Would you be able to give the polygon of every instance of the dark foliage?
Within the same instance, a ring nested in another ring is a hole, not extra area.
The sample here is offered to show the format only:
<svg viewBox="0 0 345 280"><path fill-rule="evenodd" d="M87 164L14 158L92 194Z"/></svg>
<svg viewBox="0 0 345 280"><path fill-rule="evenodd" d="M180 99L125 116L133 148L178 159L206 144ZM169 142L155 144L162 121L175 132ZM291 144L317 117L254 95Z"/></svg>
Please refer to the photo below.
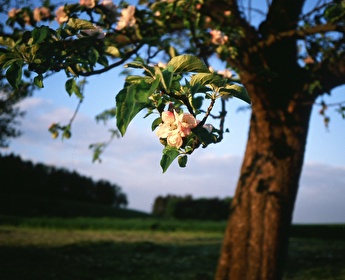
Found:
<svg viewBox="0 0 345 280"><path fill-rule="evenodd" d="M295 225L291 227L290 235L293 237L311 239L335 240L340 240L345 241L345 225L334 225L330 224L328 225Z"/></svg>
<svg viewBox="0 0 345 280"><path fill-rule="evenodd" d="M7 199L0 207L1 212L7 211L4 205L10 206L13 208L22 208L26 205L29 207L36 206L38 214L47 213L58 206L60 201L69 201L93 203L117 208L127 206L127 196L122 192L120 187L107 181L103 180L95 182L91 178L83 176L74 171L72 172L66 169L57 168L41 164L35 164L30 161L23 161L20 157L12 155L4 156L0 154L0 169L2 180L0 188L3 199ZM25 210L30 212L30 209Z"/></svg>
<svg viewBox="0 0 345 280"><path fill-rule="evenodd" d="M4 81L5 76L2 70L0 73L0 148L4 148L9 147L10 139L15 138L21 135L21 132L19 128L20 120L24 115L24 112L18 107L18 103L24 99L32 95L33 88L30 83L22 82L19 85L17 89L14 89L8 84Z"/></svg>
<svg viewBox="0 0 345 280"><path fill-rule="evenodd" d="M205 198L193 199L191 195L183 196L167 195L166 197L158 196L155 200L153 207L152 214L158 217L184 219L211 220L225 220L228 218L231 198L220 199L218 198Z"/></svg>

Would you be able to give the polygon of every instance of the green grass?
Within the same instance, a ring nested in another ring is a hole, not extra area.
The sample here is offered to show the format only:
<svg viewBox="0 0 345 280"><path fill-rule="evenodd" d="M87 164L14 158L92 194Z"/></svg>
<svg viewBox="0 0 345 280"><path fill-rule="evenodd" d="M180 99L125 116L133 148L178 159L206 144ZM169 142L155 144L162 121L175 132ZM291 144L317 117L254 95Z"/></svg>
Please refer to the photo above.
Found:
<svg viewBox="0 0 345 280"><path fill-rule="evenodd" d="M1 262L0 279L4 280L27 279L111 279L122 280L137 279L212 279L218 256L222 235L218 233L192 232L162 232L157 231L93 230L54 229L7 226L2 225L0 229L0 256Z"/></svg>
<svg viewBox="0 0 345 280"><path fill-rule="evenodd" d="M62 280L77 279L104 280L108 279L125 280L138 280L142 279L155 280L212 280L220 251L225 223L192 221L168 221L149 218L142 219L90 218L75 218L71 219L53 218L15 218L1 216L0 221L0 280L32 279L39 280L64 279ZM291 237L285 280L328 280L345 280L345 238L326 239L300 238L308 235L307 231L315 231L316 226L305 226L303 231L299 228L299 237ZM329 226L328 231L339 230L339 226Z"/></svg>
<svg viewBox="0 0 345 280"><path fill-rule="evenodd" d="M286 280L311 280L315 279L320 280L345 280L345 240L329 240L292 238L290 242L289 252L286 270Z"/></svg>
<svg viewBox="0 0 345 280"><path fill-rule="evenodd" d="M0 216L0 225L11 225L23 227L38 228L63 229L91 229L100 231L103 230L127 230L131 231L135 230L148 231L163 231L167 232L180 231L189 231L193 232L197 231L208 232L214 232L223 233L227 222L205 221L184 221L153 218L132 218L128 219L107 217L99 218L80 217L74 218L55 218L51 217L47 218L37 217L28 218Z"/></svg>

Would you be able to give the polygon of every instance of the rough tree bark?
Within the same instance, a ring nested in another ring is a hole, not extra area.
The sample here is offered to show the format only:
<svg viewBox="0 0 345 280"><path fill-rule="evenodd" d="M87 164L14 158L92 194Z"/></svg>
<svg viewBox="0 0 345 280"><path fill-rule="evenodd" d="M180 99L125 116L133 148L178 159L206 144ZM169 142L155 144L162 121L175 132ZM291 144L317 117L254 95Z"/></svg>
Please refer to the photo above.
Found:
<svg viewBox="0 0 345 280"><path fill-rule="evenodd" d="M266 98L256 98L265 94L252 85L246 85L248 90L256 93L253 97L253 109L250 124L250 129L247 147L235 196L233 200L215 280L222 280L228 279L235 280L246 280L250 279L273 280L281 279L283 274L288 242L289 231L300 175L302 168L309 121L312 106L310 102L301 101L297 103L299 93L295 94L296 100L292 99L275 110L269 109L276 107Z"/></svg>
<svg viewBox="0 0 345 280"><path fill-rule="evenodd" d="M238 67L242 82L247 89L252 99L252 113L248 140L240 177L232 204L228 223L215 278L217 280L278 280L282 278L288 245L289 230L303 162L309 123L314 97L307 93L308 75L298 64L297 38L293 36L286 38L281 38L278 34L290 30L295 30L304 1L275 0L270 7L266 18L256 32L244 22L239 12L233 12L239 25L246 30L245 40L236 41L237 47L241 52L242 57L229 63ZM237 1L233 0L231 4L231 11L238 11Z"/></svg>

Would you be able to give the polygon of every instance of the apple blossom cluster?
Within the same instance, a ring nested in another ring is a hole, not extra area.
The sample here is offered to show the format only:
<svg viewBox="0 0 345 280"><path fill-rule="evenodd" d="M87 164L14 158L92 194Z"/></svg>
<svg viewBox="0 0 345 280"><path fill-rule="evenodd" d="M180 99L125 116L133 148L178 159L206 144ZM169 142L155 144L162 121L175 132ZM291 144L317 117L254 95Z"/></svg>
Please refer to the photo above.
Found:
<svg viewBox="0 0 345 280"><path fill-rule="evenodd" d="M94 0L80 0L79 4L82 6L84 6L89 9L91 9L95 7L96 5L96 1Z"/></svg>
<svg viewBox="0 0 345 280"><path fill-rule="evenodd" d="M233 74L229 69L225 69L223 70L218 70L217 73L218 74L224 77L225 78L229 79L230 78L234 75ZM210 66L209 69L209 71L213 73L214 72L216 71L213 69L214 68Z"/></svg>
<svg viewBox="0 0 345 280"><path fill-rule="evenodd" d="M183 138L187 137L191 132L191 130L197 126L198 122L192 114L187 113L179 114L174 110L173 112L169 111L164 111L161 116L162 122L159 126L156 134L159 138L166 139L168 145L172 147L180 148L183 144Z"/></svg>
<svg viewBox="0 0 345 280"><path fill-rule="evenodd" d="M211 41L212 41L213 44L220 45L224 45L228 40L228 36L224 35L224 33L219 30L211 30L210 33L212 37Z"/></svg>
<svg viewBox="0 0 345 280"><path fill-rule="evenodd" d="M121 16L118 21L116 29L119 30L123 29L127 27L132 27L135 25L136 21L134 14L135 14L135 6L131 5L121 11ZM100 4L103 6L108 10L109 14L108 13L108 18L115 19L117 14L117 8L115 4L110 0L105 0ZM60 6L56 12L56 21L60 24L67 21L68 20L68 16L65 11L63 6ZM95 0L80 0L80 5L90 9L94 8L96 4Z"/></svg>
<svg viewBox="0 0 345 280"><path fill-rule="evenodd" d="M231 78L233 76L232 72L228 69L223 69L225 70L221 70L217 71L217 74L221 75L225 78Z"/></svg>
<svg viewBox="0 0 345 280"><path fill-rule="evenodd" d="M135 25L136 21L135 17L134 16L135 10L135 6L128 6L127 8L122 10L121 12L121 16L118 22L116 29L119 30L120 30L126 27L132 27Z"/></svg>
<svg viewBox="0 0 345 280"><path fill-rule="evenodd" d="M15 8L11 9L8 13L8 17L10 18L14 18L23 11L21 10L23 9L18 9ZM24 23L28 25L32 24L30 22L30 17L26 11L24 11L21 16L23 21L26 22Z"/></svg>
<svg viewBox="0 0 345 280"><path fill-rule="evenodd" d="M67 14L64 9L64 6L60 6L56 11L55 13L56 15L55 20L60 24L64 23L64 22L68 21L69 18Z"/></svg>
<svg viewBox="0 0 345 280"><path fill-rule="evenodd" d="M110 0L103 0L100 4L95 0L79 0L79 5L88 9L92 9L99 5L103 6L107 12L106 13L107 20L111 22L115 22L118 16L117 6ZM135 6L130 5L126 8L122 9L121 14L118 20L116 28L118 30L134 26L136 22L135 13ZM32 17L35 22L38 22L42 20L49 20L51 16L51 11L46 7L36 7L32 13ZM8 18L15 18L20 15L23 21L28 25L32 25L30 14L26 11L23 12L21 9L12 8L8 13ZM55 14L55 19L60 25L68 21L69 17L68 13L65 8L65 6L61 6L56 9Z"/></svg>
<svg viewBox="0 0 345 280"><path fill-rule="evenodd" d="M33 14L34 20L38 22L38 21L50 19L49 18L51 14L50 11L47 7L38 7L34 9Z"/></svg>

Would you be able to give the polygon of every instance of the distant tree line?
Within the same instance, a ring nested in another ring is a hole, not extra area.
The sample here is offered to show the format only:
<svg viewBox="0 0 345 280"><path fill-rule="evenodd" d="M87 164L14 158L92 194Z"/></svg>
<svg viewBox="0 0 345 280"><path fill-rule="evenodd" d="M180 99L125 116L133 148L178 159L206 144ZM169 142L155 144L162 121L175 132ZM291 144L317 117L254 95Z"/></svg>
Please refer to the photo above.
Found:
<svg viewBox="0 0 345 280"><path fill-rule="evenodd" d="M152 214L157 217L167 218L186 219L213 220L225 220L228 218L231 200L231 198L229 197L223 199L217 198L201 198L195 199L190 195L182 196L170 195L164 196L158 196L155 200L153 205Z"/></svg>
<svg viewBox="0 0 345 280"><path fill-rule="evenodd" d="M66 169L49 166L42 164L35 164L30 161L23 161L20 157L13 155L4 156L0 154L0 163L1 181L0 190L3 197L7 195L22 197L36 197L48 199L52 201L60 200L64 200L95 203L108 206L117 207L126 207L128 203L126 195L122 191L120 187L105 180L95 181L88 177L81 175L74 171L72 172Z"/></svg>

